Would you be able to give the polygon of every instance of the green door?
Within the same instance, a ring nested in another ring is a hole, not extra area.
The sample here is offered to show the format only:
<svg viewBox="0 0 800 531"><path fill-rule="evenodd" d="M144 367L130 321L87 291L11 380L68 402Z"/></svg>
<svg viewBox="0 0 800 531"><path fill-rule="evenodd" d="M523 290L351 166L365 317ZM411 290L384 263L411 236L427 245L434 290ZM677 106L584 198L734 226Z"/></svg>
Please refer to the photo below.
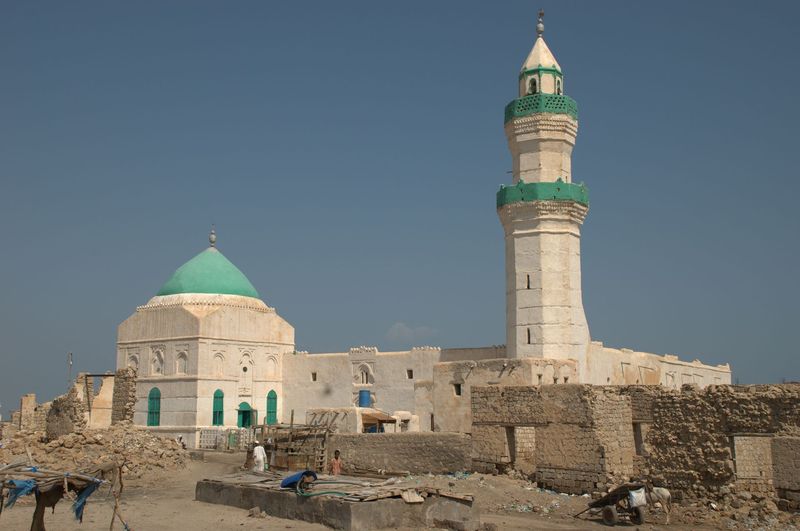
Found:
<svg viewBox="0 0 800 531"><path fill-rule="evenodd" d="M219 389L214 392L213 399L212 426L220 426L224 425L224 394L222 390Z"/></svg>
<svg viewBox="0 0 800 531"><path fill-rule="evenodd" d="M147 426L160 426L160 401L161 397L160 390L156 387L151 389L148 395L148 403Z"/></svg>
<svg viewBox="0 0 800 531"><path fill-rule="evenodd" d="M245 402L239 404L237 420L237 426L241 428L248 428L253 424L254 420L252 414L254 413L250 405Z"/></svg>
<svg viewBox="0 0 800 531"><path fill-rule="evenodd" d="M266 424L271 425L277 423L277 395L274 390L270 390L267 396L266 409Z"/></svg>

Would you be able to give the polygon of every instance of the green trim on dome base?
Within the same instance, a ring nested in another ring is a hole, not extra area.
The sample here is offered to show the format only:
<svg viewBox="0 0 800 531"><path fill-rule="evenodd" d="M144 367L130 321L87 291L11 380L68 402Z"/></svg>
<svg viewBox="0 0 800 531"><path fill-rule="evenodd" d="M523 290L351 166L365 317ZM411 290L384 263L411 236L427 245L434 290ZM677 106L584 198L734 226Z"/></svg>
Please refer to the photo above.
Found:
<svg viewBox="0 0 800 531"><path fill-rule="evenodd" d="M525 96L511 101L505 108L504 124L515 118L541 113L567 114L576 120L578 119L578 114L577 103L571 97L564 95L540 93Z"/></svg>
<svg viewBox="0 0 800 531"><path fill-rule="evenodd" d="M507 204L519 202L527 202L541 200L574 201L589 206L588 190L584 184L567 183L559 179L555 182L548 182L526 183L522 181L515 185L507 186L503 185L497 193L496 198L496 205L498 209Z"/></svg>
<svg viewBox="0 0 800 531"><path fill-rule="evenodd" d="M175 272L156 294L159 296L190 293L238 295L259 299L259 294L247 278L239 269L214 247L210 247L197 255L179 268Z"/></svg>

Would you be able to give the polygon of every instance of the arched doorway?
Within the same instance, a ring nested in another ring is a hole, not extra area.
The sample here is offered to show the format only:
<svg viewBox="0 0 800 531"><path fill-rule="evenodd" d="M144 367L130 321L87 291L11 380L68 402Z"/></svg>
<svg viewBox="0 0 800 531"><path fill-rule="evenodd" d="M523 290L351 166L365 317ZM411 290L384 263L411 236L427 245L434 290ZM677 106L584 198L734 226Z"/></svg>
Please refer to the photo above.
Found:
<svg viewBox="0 0 800 531"><path fill-rule="evenodd" d="M239 404L237 412L237 426L241 428L248 428L256 424L257 424L257 411L250 406L246 401Z"/></svg>
<svg viewBox="0 0 800 531"><path fill-rule="evenodd" d="M224 425L224 394L222 390L218 389L213 393L213 402L212 425L215 426L220 426Z"/></svg>
<svg viewBox="0 0 800 531"><path fill-rule="evenodd" d="M274 390L270 390L267 396L266 407L266 424L271 425L277 423L277 394Z"/></svg>
<svg viewBox="0 0 800 531"><path fill-rule="evenodd" d="M148 397L147 426L160 426L160 405L161 395L160 391L156 386L150 390Z"/></svg>

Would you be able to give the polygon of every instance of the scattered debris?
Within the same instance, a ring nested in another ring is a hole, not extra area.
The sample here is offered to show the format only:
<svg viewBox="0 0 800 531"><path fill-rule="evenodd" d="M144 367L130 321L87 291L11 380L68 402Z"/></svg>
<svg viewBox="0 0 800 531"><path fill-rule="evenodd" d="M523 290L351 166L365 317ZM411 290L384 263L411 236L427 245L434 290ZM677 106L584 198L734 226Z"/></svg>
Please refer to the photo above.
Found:
<svg viewBox="0 0 800 531"><path fill-rule="evenodd" d="M107 429L88 429L78 433L71 433L47 442L43 432L17 431L12 438L5 441L0 449L0 463L12 463L18 461L29 452L35 462L42 466L58 469L70 468L81 469L88 469L99 463L114 461L124 463L123 468L126 477L138 478L154 470L173 470L185 467L188 454L175 440L161 437L146 429L136 427L128 423L115 424Z"/></svg>

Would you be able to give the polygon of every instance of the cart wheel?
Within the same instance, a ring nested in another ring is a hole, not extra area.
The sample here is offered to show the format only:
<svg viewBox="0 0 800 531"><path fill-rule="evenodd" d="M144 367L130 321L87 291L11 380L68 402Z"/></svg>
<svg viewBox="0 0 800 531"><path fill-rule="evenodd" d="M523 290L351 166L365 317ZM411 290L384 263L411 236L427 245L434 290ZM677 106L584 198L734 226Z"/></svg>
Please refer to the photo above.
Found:
<svg viewBox="0 0 800 531"><path fill-rule="evenodd" d="M640 506L638 507L634 507L631 514L630 519L633 524L637 525L641 525L645 523L645 519L646 513L645 507Z"/></svg>
<svg viewBox="0 0 800 531"><path fill-rule="evenodd" d="M618 516L617 511L615 506L609 505L602 508L602 517L604 524L611 526L615 525L618 521Z"/></svg>

